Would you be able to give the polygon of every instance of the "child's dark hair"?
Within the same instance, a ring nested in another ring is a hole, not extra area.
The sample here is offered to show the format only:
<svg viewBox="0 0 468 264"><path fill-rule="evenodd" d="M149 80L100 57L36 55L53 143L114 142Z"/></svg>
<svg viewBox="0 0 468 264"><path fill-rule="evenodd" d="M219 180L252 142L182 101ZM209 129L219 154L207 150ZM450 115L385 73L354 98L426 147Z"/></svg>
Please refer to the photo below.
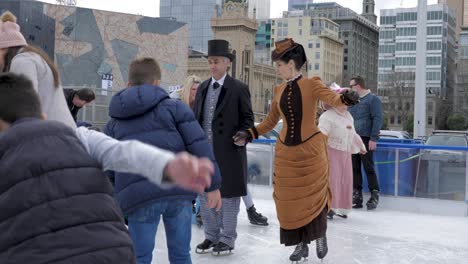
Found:
<svg viewBox="0 0 468 264"><path fill-rule="evenodd" d="M0 76L0 119L6 122L13 123L22 118L41 118L42 111L39 97L37 93L34 89L31 81L23 75L19 75L11 73L2 73Z"/></svg>

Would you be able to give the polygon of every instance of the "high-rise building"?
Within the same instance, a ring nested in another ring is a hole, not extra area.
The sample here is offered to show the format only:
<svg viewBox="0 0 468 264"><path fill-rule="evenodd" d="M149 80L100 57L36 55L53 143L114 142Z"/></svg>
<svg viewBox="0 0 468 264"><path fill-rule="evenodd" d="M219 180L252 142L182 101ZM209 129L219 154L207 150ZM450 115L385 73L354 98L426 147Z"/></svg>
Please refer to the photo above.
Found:
<svg viewBox="0 0 468 264"><path fill-rule="evenodd" d="M213 39L213 32L211 26L211 19L215 16L220 16L222 11L223 4L228 2L239 3L243 3L248 6L248 15L250 18L261 19L269 18L270 10L270 0L199 0L193 1L171 0L160 0L160 17L162 18L171 19L187 23L189 28L189 48L195 50L207 53L208 44L208 40Z"/></svg>
<svg viewBox="0 0 468 264"><path fill-rule="evenodd" d="M297 10L301 10L308 9L308 8L312 3L313 5L313 0L288 0L288 11Z"/></svg>
<svg viewBox="0 0 468 264"><path fill-rule="evenodd" d="M25 36L27 42L42 49L52 58L54 58L55 40L55 19L52 18L43 13L42 7L41 3L33 1L5 0L0 2L0 13L9 10L17 17L17 23L20 25L22 34Z"/></svg>
<svg viewBox="0 0 468 264"><path fill-rule="evenodd" d="M363 77L366 81L367 86L374 91L377 89L378 50L379 36L379 30L377 25L350 9L333 2L328 3L317 3L310 5L309 9L304 14L313 17L325 17L334 21L339 24L339 37L344 41L343 68L343 77L341 81L342 85L347 85L351 77L358 75Z"/></svg>
<svg viewBox="0 0 468 264"><path fill-rule="evenodd" d="M378 94L383 97L384 108L389 120L389 127L393 129L401 129L414 111L413 107L415 84L417 29L417 8L399 8L393 9L381 10L380 21L379 57L378 78ZM427 47L426 60L427 121L427 130L444 126L445 121L450 111L447 107L453 102L454 90L454 80L456 51L455 30L456 25L455 14L446 4L428 5L427 10L427 27L422 30L427 30L427 39L420 43L426 43Z"/></svg>
<svg viewBox="0 0 468 264"><path fill-rule="evenodd" d="M468 23L468 1L462 0L438 0L439 5L440 4L446 4L451 9L455 12L456 20L457 28L456 26L456 31L457 35L460 33L462 24L463 25L467 25ZM458 40L458 35L457 38Z"/></svg>
<svg viewBox="0 0 468 264"><path fill-rule="evenodd" d="M248 11L249 17L257 19L269 19L270 17L270 4L271 0L249 0L247 1L248 5ZM254 15L254 9L255 11L255 18Z"/></svg>
<svg viewBox="0 0 468 264"><path fill-rule="evenodd" d="M318 76L326 83L339 82L342 80L343 63L343 43L339 38L339 25L328 18L322 17L316 17L304 16L304 10L297 10L285 12L283 18L279 18L272 20L272 43L288 37L292 38L297 42L303 44L307 57L307 72L309 77Z"/></svg>
<svg viewBox="0 0 468 264"><path fill-rule="evenodd" d="M267 64L271 64L271 45L275 45L271 41L271 19L265 19L263 20L257 20L258 25L258 29L255 36L255 48L254 61L257 63Z"/></svg>
<svg viewBox="0 0 468 264"><path fill-rule="evenodd" d="M213 38L213 33L211 27L211 19L217 11L220 15L223 0L199 0L193 1L171 0L160 0L160 17L165 18L174 19L178 21L187 23L189 28L189 48L203 52L207 52L208 39L209 40Z"/></svg>

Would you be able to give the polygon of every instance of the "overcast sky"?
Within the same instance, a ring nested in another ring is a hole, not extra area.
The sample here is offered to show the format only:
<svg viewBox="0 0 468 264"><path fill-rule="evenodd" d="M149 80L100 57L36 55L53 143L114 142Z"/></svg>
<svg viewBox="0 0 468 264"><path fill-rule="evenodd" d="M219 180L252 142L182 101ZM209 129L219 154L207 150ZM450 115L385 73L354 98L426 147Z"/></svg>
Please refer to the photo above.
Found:
<svg viewBox="0 0 468 264"><path fill-rule="evenodd" d="M83 7L120 12L138 14L155 17L159 16L159 0L77 0L77 5ZM403 7L416 7L418 0L376 0L376 15L379 15L379 9L385 9ZM281 17L282 11L287 10L288 2L287 0L271 0L271 17ZM358 13L362 12L362 0L336 0L336 2L345 7L351 8ZM436 4L438 0L427 0L428 4ZM55 3L55 0L40 0L42 1L51 3ZM316 0L313 2L331 2L324 0Z"/></svg>

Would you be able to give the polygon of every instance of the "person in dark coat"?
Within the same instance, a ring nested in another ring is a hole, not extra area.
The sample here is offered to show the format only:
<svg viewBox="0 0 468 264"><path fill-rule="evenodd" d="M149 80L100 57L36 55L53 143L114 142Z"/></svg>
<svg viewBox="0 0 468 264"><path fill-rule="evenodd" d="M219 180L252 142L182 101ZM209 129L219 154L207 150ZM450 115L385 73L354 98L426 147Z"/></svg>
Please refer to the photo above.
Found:
<svg viewBox="0 0 468 264"><path fill-rule="evenodd" d="M66 89L68 88L64 89L63 88L66 101L71 114L76 123L77 119L77 115L79 110L86 105L95 100L95 94L93 90L88 88L83 88L78 90L70 89Z"/></svg>
<svg viewBox="0 0 468 264"><path fill-rule="evenodd" d="M0 184L0 206L2 210L0 225L3 231L0 237L0 263L5 264L28 263L109 263L128 264L135 263L133 244L123 223L120 211L113 197L113 189L103 171L107 169L137 173L141 173L155 184L175 184L197 192L208 186L210 175L214 171L211 162L198 159L185 153L175 156L171 153L136 141L119 142L100 133L82 128L74 130L63 123L55 121L44 121L40 101L31 81L24 76L9 73L0 75L0 168L2 172L2 180Z"/></svg>
<svg viewBox="0 0 468 264"><path fill-rule="evenodd" d="M236 57L228 51L229 42L222 40L209 40L208 45L208 61L212 77L200 84L195 98L194 109L195 115L208 137L209 142L213 145L215 156L221 171L222 180L221 195L224 202L220 213L206 207L206 197L202 195L201 200L202 216L206 240L197 246L197 251L203 251L212 248L214 253L230 251L235 247L237 219L241 197L246 195L247 181L247 158L245 146L238 146L234 144L233 136L240 130L246 130L254 125L254 117L252 109L249 89L247 85L231 77L227 73L232 61Z"/></svg>
<svg viewBox="0 0 468 264"><path fill-rule="evenodd" d="M161 78L161 71L157 62L151 58L140 58L131 63L129 69L129 87L117 93L111 100L109 111L111 118L105 128L105 133L110 136L119 140L135 139L176 153L186 151L198 157L206 157L215 163L213 152L202 129L196 120L191 109L180 100L171 99L166 91L159 86ZM175 264L191 264L190 250L192 203L197 194L177 188L159 188L154 185L150 185L147 180L139 175L131 175L123 173L115 173L115 187L116 197L124 214L128 215L128 221L129 231L135 245L138 264L151 264L157 228L162 214L168 243L169 261ZM215 165L215 172L211 185L206 191L206 195L209 199L209 206L218 210L221 206L221 197L219 191L221 184L221 179L219 168Z"/></svg>

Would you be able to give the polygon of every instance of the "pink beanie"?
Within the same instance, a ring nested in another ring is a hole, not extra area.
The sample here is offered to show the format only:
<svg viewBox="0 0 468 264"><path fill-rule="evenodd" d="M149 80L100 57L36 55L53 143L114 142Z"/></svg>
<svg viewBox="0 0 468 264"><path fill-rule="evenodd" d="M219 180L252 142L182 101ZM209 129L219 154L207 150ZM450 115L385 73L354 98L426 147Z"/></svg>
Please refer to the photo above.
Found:
<svg viewBox="0 0 468 264"><path fill-rule="evenodd" d="M20 26L16 22L16 18L11 12L7 11L0 16L0 49L19 46L26 46L27 43L24 37L20 31Z"/></svg>

